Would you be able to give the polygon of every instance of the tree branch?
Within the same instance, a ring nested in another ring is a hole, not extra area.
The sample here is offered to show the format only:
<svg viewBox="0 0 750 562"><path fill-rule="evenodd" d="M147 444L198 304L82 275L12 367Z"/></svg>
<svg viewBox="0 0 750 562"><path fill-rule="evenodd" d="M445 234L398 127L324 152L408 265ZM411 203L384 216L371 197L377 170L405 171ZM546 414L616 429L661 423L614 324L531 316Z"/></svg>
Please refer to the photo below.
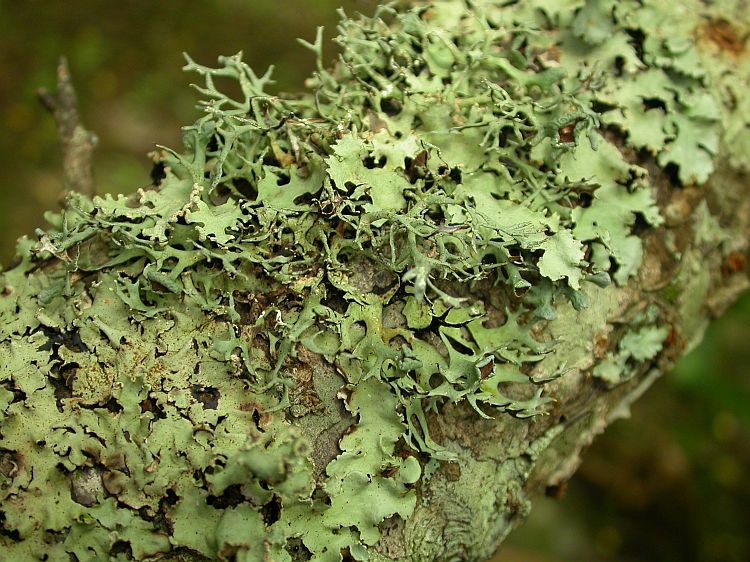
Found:
<svg viewBox="0 0 750 562"><path fill-rule="evenodd" d="M90 196L95 195L95 186L93 181L92 162L92 157L94 149L98 143L98 138L94 133L84 128L80 121L77 103L77 97L72 82L66 58L61 56L57 69L57 90L53 92L43 89L38 90L39 99L44 106L53 116L56 122L59 136L62 144L65 193L75 191Z"/></svg>

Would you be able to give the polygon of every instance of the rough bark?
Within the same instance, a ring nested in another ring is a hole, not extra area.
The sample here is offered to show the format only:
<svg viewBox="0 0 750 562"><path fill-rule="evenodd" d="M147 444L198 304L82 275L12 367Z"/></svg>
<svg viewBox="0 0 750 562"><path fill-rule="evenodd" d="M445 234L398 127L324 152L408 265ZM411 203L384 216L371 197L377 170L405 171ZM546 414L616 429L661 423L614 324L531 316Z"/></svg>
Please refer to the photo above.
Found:
<svg viewBox="0 0 750 562"><path fill-rule="evenodd" d="M162 154L163 183L128 200L71 198L68 208L36 242L21 242L18 265L4 275L2 352L7 356L0 395L1 544L21 560L49 555L51 559L270 560L485 561L527 514L536 495L555 492L576 471L583 450L687 350L699 343L704 328L748 286L750 191L748 156L739 149L748 136L746 102L731 97L750 76L744 44L748 26L744 0L717 6L686 2L680 47L662 27L657 38L676 49L649 62L684 91L661 105L685 118L653 148L638 147L628 121L602 124L590 115L609 113L604 102L583 98L593 109L547 129L547 137L523 154L539 169L551 166L543 150L587 150L591 161L605 157L585 143L597 135L624 175L609 186L626 196L649 193L659 213L646 203L613 226L639 238L643 256L635 261L615 251L600 270L581 243L606 245L608 233L588 238L580 228L587 205L567 199L557 210L572 217L565 227L574 248L556 268L544 262L556 225L540 229L538 244L510 243L503 274L489 268L460 282L420 274L420 260L436 258L433 246L406 267L390 269L368 255L350 254L345 276L333 266L339 254L322 254L309 270L281 272L243 255L263 246L277 214L259 214L260 231L250 217L265 188L272 210L308 214L326 222L360 194L353 185L347 195L307 200L303 189L280 210L272 205L315 175L314 159L324 155L328 176L343 185L344 148L395 132L405 100L384 96L371 84L380 76L357 74L367 61L346 58L332 75L319 66L317 95L297 104L259 95L248 96L237 121L267 150L253 161L267 176L233 174L248 162L230 161L245 130L229 128L226 121L199 121L188 138L186 155ZM453 190L482 167L450 166L452 137L427 129L426 110L414 128L424 136L401 169L383 169L427 190L441 182ZM536 84L541 75L563 84L553 69L577 48L565 42L541 49L529 37L514 53L551 66L504 65L497 81L510 92L516 79L535 102L553 86ZM325 120L319 105L335 81L348 83L357 104L368 104L361 121L336 122L332 136L302 136ZM603 12L593 3L546 12L548 29L583 21L582 42L603 43L596 26L620 18L607 2ZM485 5L449 0L400 23L417 28L431 18L463 24L485 14ZM361 203L370 236L408 205L396 196L382 203L374 196ZM546 282L555 314L525 307L527 292ZM697 128L691 153L707 167L676 159L677 139L685 140L688 122ZM236 58L215 72L188 61L208 81L204 91L221 100L210 80L241 69ZM475 383L437 380L469 356ZM436 373L427 370L410 337L447 360ZM513 332L503 345L486 354L480 339L483 329ZM476 99L453 99L452 125L463 128ZM352 161L368 170L378 168L379 154L355 148ZM505 368L513 371L502 383L502 402L482 384ZM686 51L707 69L705 77L681 75ZM720 109L705 109L701 88L714 88ZM331 243L353 234L341 220L329 231ZM636 32L641 24L621 23L641 49L653 49ZM466 231L445 219L430 235ZM294 253L281 243L264 260ZM250 91L266 79L242 73ZM606 175L590 186L595 198L606 187ZM422 303L435 302L426 313L403 312ZM565 185L573 193L589 181L584 177ZM393 263L398 241L381 250ZM461 212L480 212L469 197ZM220 113L220 104L208 103L211 118ZM623 274L626 263L638 265L634 275ZM489 85L488 105L500 94ZM452 350L444 331L461 344ZM309 46L321 56L320 39ZM649 91L637 103L654 102ZM467 313L464 301L482 309ZM519 283L518 270L533 282Z"/></svg>

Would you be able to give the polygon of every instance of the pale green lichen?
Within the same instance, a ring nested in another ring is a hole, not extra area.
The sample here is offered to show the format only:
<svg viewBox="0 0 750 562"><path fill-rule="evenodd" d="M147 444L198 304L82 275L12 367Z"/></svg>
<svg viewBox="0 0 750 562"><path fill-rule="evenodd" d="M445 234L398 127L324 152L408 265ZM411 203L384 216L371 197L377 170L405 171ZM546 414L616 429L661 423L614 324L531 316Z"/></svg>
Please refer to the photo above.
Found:
<svg viewBox="0 0 750 562"><path fill-rule="evenodd" d="M201 76L205 115L185 130L185 152L164 151L157 157L164 176L156 187L129 197L71 197L64 212L52 214L38 241L20 240L16 265L4 273L0 310L0 545L10 560L122 560L179 557L253 561L333 560L374 558L383 520L408 519L420 501L421 474L433 474L439 461L462 456L434 441L426 417L447 402L468 401L479 415L532 417L546 412L544 384L583 360L584 349L553 361L555 341L539 342L530 332L536 322L554 319L560 306L569 317L613 282L625 286L639 268L643 249L633 225L656 226L661 222L646 170L623 151L629 146L655 157L657 166L675 165L682 183L702 183L711 174L722 122L737 115L709 89L717 73L701 68L690 33L678 15L655 1L473 2L445 0L399 13L385 6L372 18L342 19L338 41L344 50L333 70L323 67L322 34L306 45L318 55L310 93L294 97L269 95L270 72L258 77L238 56L221 58L215 70L189 60L186 69ZM653 361L667 333L655 315L625 335L611 355L613 361ZM234 100L216 88L215 78L237 80L243 95ZM726 135L747 143L747 111ZM486 523L483 511L497 506L489 500L466 519ZM334 451L313 442L316 432L338 443ZM333 406L344 399L348 413ZM414 533L432 538L428 527Z"/></svg>
<svg viewBox="0 0 750 562"><path fill-rule="evenodd" d="M601 379L609 384L615 385L629 380L626 373L633 373L626 367L629 360L641 363L655 358L661 350L664 342L669 334L668 328L649 325L630 331L623 336L618 345L617 353L610 354L595 367L592 374L596 377Z"/></svg>

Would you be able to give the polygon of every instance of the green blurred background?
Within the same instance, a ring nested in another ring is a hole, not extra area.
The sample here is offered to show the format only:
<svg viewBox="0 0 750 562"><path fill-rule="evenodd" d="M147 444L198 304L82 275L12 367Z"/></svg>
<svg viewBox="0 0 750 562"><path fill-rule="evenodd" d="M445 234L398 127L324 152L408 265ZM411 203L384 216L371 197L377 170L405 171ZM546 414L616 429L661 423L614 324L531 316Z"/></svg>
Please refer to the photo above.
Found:
<svg viewBox="0 0 750 562"><path fill-rule="evenodd" d="M6 264L12 257L14 240L42 225L42 211L54 207L62 188L60 154L53 121L36 101L35 91L40 86L53 87L57 58L66 54L78 91L83 121L101 138L94 165L98 192L128 192L148 184L150 163L146 155L157 144L180 146L180 126L194 121L196 96L188 86L192 78L181 72L183 50L201 63L212 64L218 55L244 51L246 60L259 71L275 63L278 91L299 90L312 67L313 57L293 40L297 37L313 39L317 25L325 25L329 39L334 33L337 10L372 12L374 0L209 0L102 2L93 0L0 2L0 260ZM632 419L615 423L593 446L562 500L545 499L536 504L530 522L507 542L497 559L513 562L648 561L750 561L750 411L750 298L746 297L709 329L704 345L683 360L676 371L660 381L634 408ZM336 51L330 45L326 56L332 59Z"/></svg>

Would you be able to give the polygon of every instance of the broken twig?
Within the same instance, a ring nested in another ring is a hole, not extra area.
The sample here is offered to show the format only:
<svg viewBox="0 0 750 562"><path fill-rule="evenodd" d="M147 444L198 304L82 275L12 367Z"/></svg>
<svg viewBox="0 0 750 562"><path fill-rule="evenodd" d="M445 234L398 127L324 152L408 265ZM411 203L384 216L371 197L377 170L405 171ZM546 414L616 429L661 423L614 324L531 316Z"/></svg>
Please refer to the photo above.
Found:
<svg viewBox="0 0 750 562"><path fill-rule="evenodd" d="M75 191L92 197L95 193L92 168L92 157L93 151L98 142L97 136L92 132L85 129L80 123L76 95L70 76L67 60L61 56L57 69L57 89L53 93L43 88L38 91L39 98L42 103L55 119L63 150L63 164L65 192Z"/></svg>

